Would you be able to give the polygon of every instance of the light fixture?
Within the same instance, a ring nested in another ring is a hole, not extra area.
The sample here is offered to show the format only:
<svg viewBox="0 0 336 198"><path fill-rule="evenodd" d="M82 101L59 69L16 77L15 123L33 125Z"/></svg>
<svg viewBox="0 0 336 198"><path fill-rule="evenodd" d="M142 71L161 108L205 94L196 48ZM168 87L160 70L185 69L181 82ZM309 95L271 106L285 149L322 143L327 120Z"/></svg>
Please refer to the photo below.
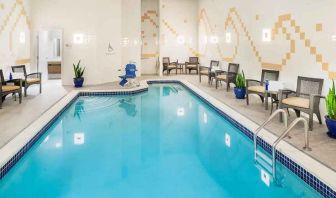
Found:
<svg viewBox="0 0 336 198"><path fill-rule="evenodd" d="M213 44L217 44L219 41L218 36L211 36L210 38L210 42Z"/></svg>
<svg viewBox="0 0 336 198"><path fill-rule="evenodd" d="M182 45L183 44L185 43L185 40L184 36L181 35L177 37L177 43Z"/></svg>
<svg viewBox="0 0 336 198"><path fill-rule="evenodd" d="M177 111L177 116L180 117L184 116L185 114L185 110L182 106L182 108L178 108Z"/></svg>
<svg viewBox="0 0 336 198"><path fill-rule="evenodd" d="M73 37L73 43L76 44L83 44L84 42L84 34L80 34L82 33L78 34L74 34Z"/></svg>
<svg viewBox="0 0 336 198"><path fill-rule="evenodd" d="M20 32L19 39L20 43L23 44L26 42L26 36L25 32Z"/></svg>
<svg viewBox="0 0 336 198"><path fill-rule="evenodd" d="M263 28L262 35L262 41L265 42L270 42L271 40L271 29L265 28L264 30Z"/></svg>
<svg viewBox="0 0 336 198"><path fill-rule="evenodd" d="M225 142L226 146L230 148L231 146L231 139L230 135L226 133L225 136Z"/></svg>
<svg viewBox="0 0 336 198"><path fill-rule="evenodd" d="M85 143L85 137L84 133L75 133L74 136L74 144L77 145L81 145Z"/></svg>
<svg viewBox="0 0 336 198"><path fill-rule="evenodd" d="M267 173L268 172L262 169L261 170L261 179L265 185L269 187L270 185L270 175Z"/></svg>
<svg viewBox="0 0 336 198"><path fill-rule="evenodd" d="M208 39L207 36L204 36L203 41L204 44L207 44L208 43Z"/></svg>
<svg viewBox="0 0 336 198"><path fill-rule="evenodd" d="M336 34L334 35L331 36L332 41L336 42Z"/></svg>
<svg viewBox="0 0 336 198"><path fill-rule="evenodd" d="M122 40L122 44L124 48L125 47L129 44L129 38L128 37L124 37Z"/></svg>
<svg viewBox="0 0 336 198"><path fill-rule="evenodd" d="M231 33L229 32L227 32L225 36L226 42L227 43L231 43Z"/></svg>

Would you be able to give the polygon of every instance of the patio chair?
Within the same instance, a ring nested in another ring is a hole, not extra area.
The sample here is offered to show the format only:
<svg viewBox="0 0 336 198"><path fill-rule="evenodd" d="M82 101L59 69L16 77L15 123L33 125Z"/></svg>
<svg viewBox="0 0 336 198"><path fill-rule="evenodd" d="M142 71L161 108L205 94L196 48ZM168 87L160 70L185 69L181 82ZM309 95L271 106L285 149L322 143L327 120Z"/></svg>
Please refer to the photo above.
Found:
<svg viewBox="0 0 336 198"><path fill-rule="evenodd" d="M313 127L313 114L316 114L320 124L322 124L322 121L319 106L321 98L325 98L321 94L323 86L324 80L317 78L311 78L299 76L297 80L297 86L296 91L286 90L279 90L279 108L283 109L284 108L291 108L295 110L297 117L300 117L300 112L308 113L309 117L309 130L312 131ZM293 97L286 97L286 94L283 93L289 91L295 96Z"/></svg>
<svg viewBox="0 0 336 198"><path fill-rule="evenodd" d="M219 61L211 60L210 65L210 67L203 66L199 66L199 81L201 84L201 77L203 76L207 76L208 78L208 83L211 84L213 79L214 77L215 79L215 72L213 71L213 67L218 67L219 65Z"/></svg>
<svg viewBox="0 0 336 198"><path fill-rule="evenodd" d="M222 82L222 81L226 83L227 87L227 91L229 91L230 85L230 83L234 83L235 84L236 77L239 69L239 64L231 63L229 63L228 67L228 71L216 71L215 73L216 87L217 90L218 86L218 82Z"/></svg>
<svg viewBox="0 0 336 198"><path fill-rule="evenodd" d="M16 80L20 86L10 85L8 85L4 78L3 72L4 71L0 70L0 109L2 109L2 104L5 99L7 95L11 94L15 96L15 101L16 99L16 94L20 95L19 96L19 102L21 105L22 99L22 80ZM13 82L15 81L10 81Z"/></svg>
<svg viewBox="0 0 336 198"><path fill-rule="evenodd" d="M195 69L196 73L197 75L199 71L198 72L199 68L198 70L199 62L199 58L197 57L189 57L189 62L185 62L185 65L186 71L189 70L189 75L193 69L194 71Z"/></svg>
<svg viewBox="0 0 336 198"><path fill-rule="evenodd" d="M129 81L129 79L134 80L136 77L136 70L137 72L136 65L134 64L127 64L125 70L126 75L120 76L118 77L122 79L121 80L119 84L120 84L120 86L124 87Z"/></svg>
<svg viewBox="0 0 336 198"><path fill-rule="evenodd" d="M23 83L24 88L24 92L25 98L27 95L27 89L32 85L39 85L39 92L42 93L42 75L40 72L28 74L27 73L25 65L21 65L17 66L12 66L12 70L14 74L15 73L23 74L23 78L24 78L22 83ZM17 84L16 84L17 86L19 85Z"/></svg>
<svg viewBox="0 0 336 198"><path fill-rule="evenodd" d="M166 72L167 70L167 75L169 75L171 70L175 70L174 69L176 70L176 75L177 73L177 61L175 62L170 62L170 58L168 57L163 57L163 63L162 61L163 67L163 74L165 70Z"/></svg>
<svg viewBox="0 0 336 198"><path fill-rule="evenodd" d="M262 102L263 103L264 103L265 93L266 95L265 86L264 84L266 80L278 81L279 77L279 71L262 69L262 72L260 81L251 79L246 79L246 102L248 106L249 104L249 95L251 94L255 94L259 96ZM276 96L272 95L272 100L276 100Z"/></svg>

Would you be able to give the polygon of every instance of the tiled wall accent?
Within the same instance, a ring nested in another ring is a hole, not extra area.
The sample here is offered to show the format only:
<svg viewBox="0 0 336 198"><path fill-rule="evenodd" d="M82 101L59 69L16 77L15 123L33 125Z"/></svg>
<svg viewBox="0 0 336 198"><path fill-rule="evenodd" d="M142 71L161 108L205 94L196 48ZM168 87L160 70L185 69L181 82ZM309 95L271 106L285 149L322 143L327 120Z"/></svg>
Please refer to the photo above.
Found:
<svg viewBox="0 0 336 198"><path fill-rule="evenodd" d="M23 59L28 60L30 59L30 35L31 23L27 7L30 3L26 0L0 0L0 12L3 14L0 14L0 54L2 58L0 61L1 66L0 67L6 70L8 66L15 64L15 62ZM24 43L20 42L20 37L23 32L24 34ZM30 63L30 61L25 61L25 63Z"/></svg>
<svg viewBox="0 0 336 198"><path fill-rule="evenodd" d="M157 74L158 72L159 42L160 27L159 10L159 0L142 0L141 3L142 4L141 9L141 33L142 47L141 51L142 73L145 74Z"/></svg>
<svg viewBox="0 0 336 198"><path fill-rule="evenodd" d="M259 0L253 4L246 3L242 4L236 1L228 0L223 1L215 0L200 0L199 19L200 32L199 35L201 41L205 37L209 38L214 35L219 35L221 41L216 43L206 42L200 42L199 47L199 55L205 59L210 59L216 57L220 58L223 62L242 62L249 63L248 67L257 67L278 70L282 70L286 67L302 67L302 70L307 70L307 62L311 60L308 67L314 67L316 71L320 70L320 75L316 75L316 72L312 75L303 73L300 75L306 75L314 77L320 77L328 79L336 79L336 74L335 59L330 56L334 48L334 44L331 40L331 36L336 33L329 21L324 21L320 16L308 11L311 7L305 2L300 0L293 2L295 8L290 9L286 7L285 3L277 2L278 6L272 11L263 8L269 6L267 1ZM265 23L264 27L271 29L272 38L270 42L262 42L261 25ZM229 30L233 36L239 38L232 41L233 48L228 46L224 41L223 35ZM325 10L331 2L317 2L311 3L323 6ZM276 49L269 50L272 46L278 50L277 53L270 53ZM305 4L306 8L299 8L301 4ZM222 15L215 15L214 12L220 12ZM331 16L332 12L323 16ZM331 42L318 42L322 40ZM260 4L260 6L254 6L254 4ZM298 14L293 10L298 10ZM304 60L301 64L299 60ZM252 56L246 55L251 53ZM303 10L307 9L307 13ZM307 15L306 19L303 15ZM300 69L296 68L296 72ZM281 52L284 54L277 54Z"/></svg>

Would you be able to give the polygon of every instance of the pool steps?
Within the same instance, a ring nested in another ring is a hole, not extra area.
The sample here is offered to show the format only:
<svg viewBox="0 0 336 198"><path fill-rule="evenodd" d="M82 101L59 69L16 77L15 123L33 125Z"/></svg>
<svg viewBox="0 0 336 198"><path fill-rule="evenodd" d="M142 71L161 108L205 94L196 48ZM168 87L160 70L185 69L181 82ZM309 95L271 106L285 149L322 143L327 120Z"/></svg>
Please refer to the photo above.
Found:
<svg viewBox="0 0 336 198"><path fill-rule="evenodd" d="M256 164L266 168L268 171L272 173L272 178L273 180L277 180L276 173L276 148L279 143L286 137L290 137L288 135L289 133L298 123L303 122L304 126L305 134L305 146L302 148L311 152L311 148L309 146L309 137L308 126L307 121L303 118L297 118L293 121L289 127L288 126L288 118L287 113L286 111L282 109L278 109L255 131L253 139L254 141L254 157ZM286 130L277 138L274 142L272 146L272 154L271 158L266 155L260 151L258 150L257 141L259 132L278 114L282 114ZM270 169L271 171L268 170Z"/></svg>

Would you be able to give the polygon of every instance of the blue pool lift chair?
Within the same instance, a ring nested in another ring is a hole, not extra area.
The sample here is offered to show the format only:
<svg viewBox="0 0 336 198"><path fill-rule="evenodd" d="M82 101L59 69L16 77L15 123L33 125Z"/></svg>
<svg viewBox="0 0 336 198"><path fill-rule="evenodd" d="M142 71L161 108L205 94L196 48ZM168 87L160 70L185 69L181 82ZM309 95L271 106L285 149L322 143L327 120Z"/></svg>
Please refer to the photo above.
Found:
<svg viewBox="0 0 336 198"><path fill-rule="evenodd" d="M134 80L136 77L136 70L137 72L136 65L134 64L127 64L125 70L126 74L122 76L118 76L122 79L121 80L119 84L123 87L129 82L129 79Z"/></svg>

